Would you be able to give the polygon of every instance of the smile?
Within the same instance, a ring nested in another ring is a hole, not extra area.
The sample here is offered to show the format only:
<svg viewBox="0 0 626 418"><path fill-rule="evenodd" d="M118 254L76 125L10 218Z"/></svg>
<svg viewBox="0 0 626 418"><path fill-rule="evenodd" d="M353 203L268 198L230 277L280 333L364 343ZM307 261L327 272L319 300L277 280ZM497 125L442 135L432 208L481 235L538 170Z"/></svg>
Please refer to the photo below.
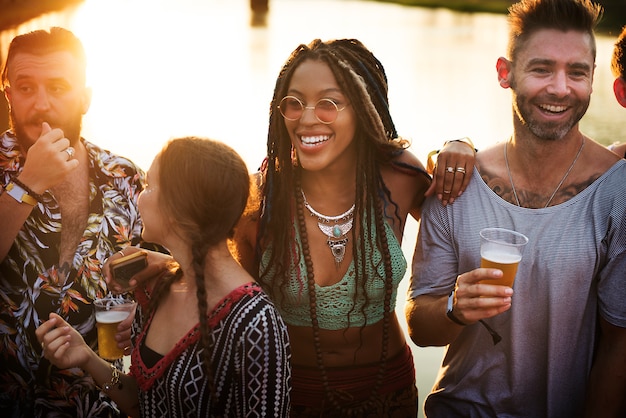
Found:
<svg viewBox="0 0 626 418"><path fill-rule="evenodd" d="M567 110L567 106L546 105L539 105L539 107L543 110L554 113L561 113Z"/></svg>
<svg viewBox="0 0 626 418"><path fill-rule="evenodd" d="M327 141L331 138L330 137L329 135L319 135L315 136L301 136L300 139L301 143L305 145L316 145Z"/></svg>

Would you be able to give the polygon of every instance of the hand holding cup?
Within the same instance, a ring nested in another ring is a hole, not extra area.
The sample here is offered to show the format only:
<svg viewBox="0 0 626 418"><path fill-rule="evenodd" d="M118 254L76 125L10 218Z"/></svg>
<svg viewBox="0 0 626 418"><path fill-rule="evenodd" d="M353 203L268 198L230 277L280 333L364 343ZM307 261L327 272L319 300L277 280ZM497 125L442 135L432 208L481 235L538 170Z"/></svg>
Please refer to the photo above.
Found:
<svg viewBox="0 0 626 418"><path fill-rule="evenodd" d="M528 242L528 238L521 233L502 228L486 228L480 231L481 244L480 248L482 268L494 268L502 270L503 274L502 279L482 281L480 283L513 287L514 281L519 263L522 258L522 254L525 246Z"/></svg>
<svg viewBox="0 0 626 418"><path fill-rule="evenodd" d="M98 351L101 358L112 361L123 357L124 353L124 349L119 347L115 337L119 324L126 319L133 313L136 307L136 303L132 300L121 297L108 296L94 301L95 316L98 335Z"/></svg>

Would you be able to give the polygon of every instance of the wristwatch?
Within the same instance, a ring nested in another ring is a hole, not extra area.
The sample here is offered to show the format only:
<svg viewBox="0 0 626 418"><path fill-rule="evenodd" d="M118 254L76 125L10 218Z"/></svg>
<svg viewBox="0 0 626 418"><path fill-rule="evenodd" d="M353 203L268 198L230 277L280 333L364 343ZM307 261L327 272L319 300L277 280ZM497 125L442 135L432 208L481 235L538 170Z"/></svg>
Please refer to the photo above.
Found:
<svg viewBox="0 0 626 418"><path fill-rule="evenodd" d="M457 324L462 326L466 326L467 324L463 322L455 316L453 312L454 302L454 296L455 290L453 289L449 295L448 297L446 314L448 318Z"/></svg>
<svg viewBox="0 0 626 418"><path fill-rule="evenodd" d="M32 206L37 206L37 200L28 194L28 193L25 189L18 185L13 182L9 182L5 188L6 193L15 199L18 203L24 203L28 204Z"/></svg>

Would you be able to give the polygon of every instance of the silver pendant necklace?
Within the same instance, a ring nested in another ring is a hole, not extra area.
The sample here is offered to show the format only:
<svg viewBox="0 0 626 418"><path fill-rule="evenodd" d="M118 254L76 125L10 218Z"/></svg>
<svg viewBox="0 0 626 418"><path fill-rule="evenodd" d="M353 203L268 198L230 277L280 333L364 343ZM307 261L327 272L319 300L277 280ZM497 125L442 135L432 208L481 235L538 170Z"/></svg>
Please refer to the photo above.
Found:
<svg viewBox="0 0 626 418"><path fill-rule="evenodd" d="M319 229L328 237L327 243L335 260L336 267L343 261L348 240L347 234L352 229L354 216L353 215L355 207L354 203L352 207L342 214L335 216L326 216L314 210L307 200L303 189L300 190L303 198L303 203L312 216L317 217L318 225Z"/></svg>
<svg viewBox="0 0 626 418"><path fill-rule="evenodd" d="M585 140L583 135L581 145L573 161L563 177L550 197L543 208L547 208L566 179L572 170L581 154L585 144ZM510 140L505 143L504 151L504 155L505 163L508 175L512 188L513 193L516 201L517 206L521 206L514 184L509 166L507 154L507 148Z"/></svg>

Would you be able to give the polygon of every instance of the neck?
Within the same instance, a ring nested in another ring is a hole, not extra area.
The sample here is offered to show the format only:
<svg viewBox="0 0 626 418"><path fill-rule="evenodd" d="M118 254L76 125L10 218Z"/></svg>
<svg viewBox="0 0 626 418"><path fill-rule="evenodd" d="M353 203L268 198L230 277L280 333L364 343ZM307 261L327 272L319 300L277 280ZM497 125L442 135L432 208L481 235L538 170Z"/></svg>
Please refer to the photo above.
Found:
<svg viewBox="0 0 626 418"><path fill-rule="evenodd" d="M245 273L243 269L232 256L226 240L208 249L204 258L204 278L206 289L215 289L226 286L238 285L251 280ZM183 274L187 283L195 289L195 270L193 264L193 259L190 247L187 247L183 254L177 253L172 249L172 254L181 267Z"/></svg>
<svg viewBox="0 0 626 418"><path fill-rule="evenodd" d="M580 133L574 143L570 142L566 144L560 141L556 142L558 149L551 149L547 150L543 147L532 147L524 149L524 143L520 147L518 141L517 163L517 170L512 166L509 147L514 151L516 145L513 138L504 144L504 160L509 181L515 201L511 202L521 206L536 208L547 207L554 203L561 203L564 198L558 198L557 194L567 182L569 174L574 170L585 144L585 137ZM518 180L514 181L514 172ZM550 160L548 165L547 156ZM538 158L533 158L534 154Z"/></svg>
<svg viewBox="0 0 626 418"><path fill-rule="evenodd" d="M306 196L307 201L318 211L326 215L336 215L349 209L355 203L355 176L329 176L319 173L303 173L301 180L301 187Z"/></svg>

